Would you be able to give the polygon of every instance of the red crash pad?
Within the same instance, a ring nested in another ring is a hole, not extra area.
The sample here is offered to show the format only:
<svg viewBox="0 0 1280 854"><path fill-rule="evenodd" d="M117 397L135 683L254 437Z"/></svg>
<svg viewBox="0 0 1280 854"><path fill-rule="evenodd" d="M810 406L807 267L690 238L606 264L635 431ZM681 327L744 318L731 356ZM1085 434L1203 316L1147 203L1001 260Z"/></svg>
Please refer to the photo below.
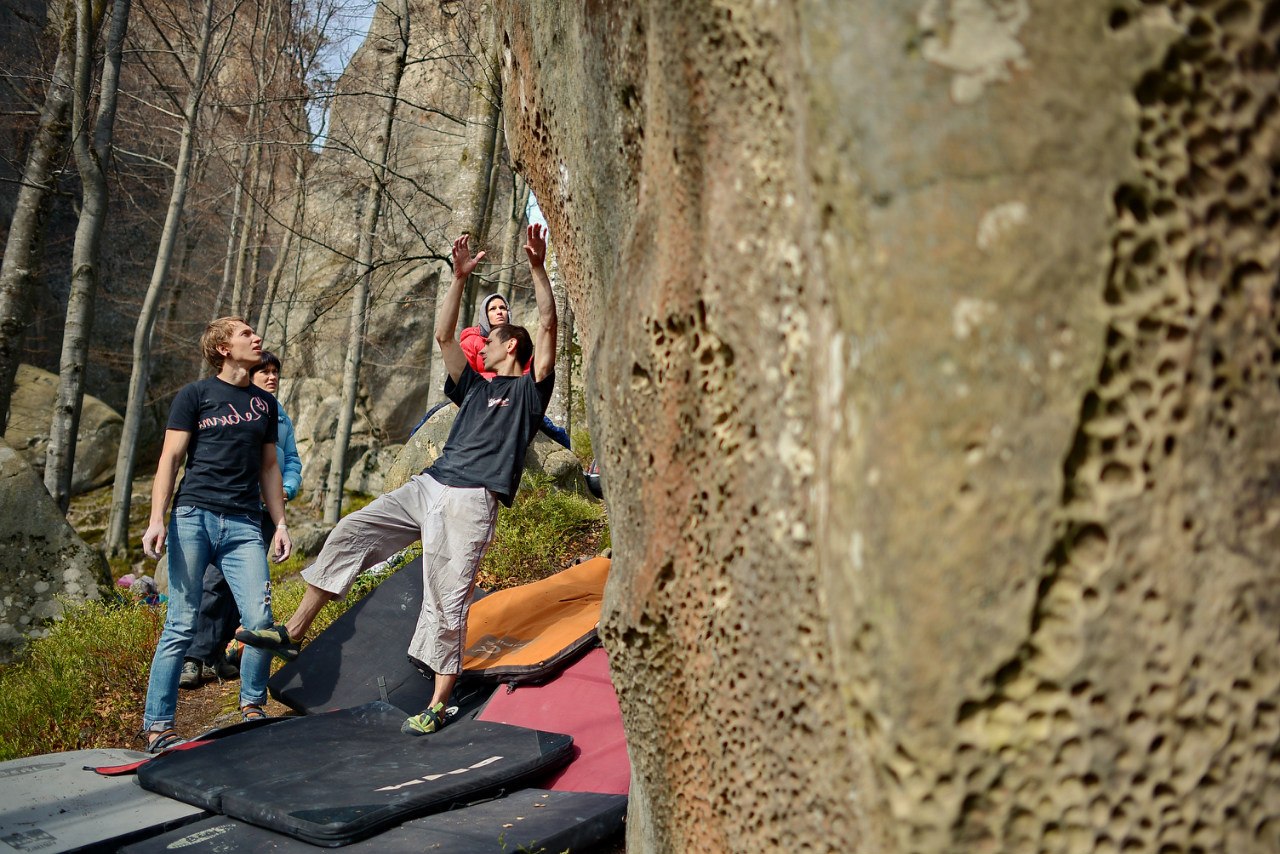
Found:
<svg viewBox="0 0 1280 854"><path fill-rule="evenodd" d="M540 685L520 685L511 690L499 689L478 716L478 720L556 731L573 737L575 756L567 766L542 783L542 787L552 790L625 794L629 792L630 769L620 711L615 691L610 680L607 653L602 648L595 648L550 681Z"/></svg>

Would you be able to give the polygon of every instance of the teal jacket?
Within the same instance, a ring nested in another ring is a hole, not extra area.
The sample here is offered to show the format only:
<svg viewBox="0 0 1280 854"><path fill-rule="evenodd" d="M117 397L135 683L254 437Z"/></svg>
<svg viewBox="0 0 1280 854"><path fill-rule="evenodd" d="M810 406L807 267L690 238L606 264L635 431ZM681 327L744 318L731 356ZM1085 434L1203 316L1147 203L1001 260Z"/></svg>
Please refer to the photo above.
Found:
<svg viewBox="0 0 1280 854"><path fill-rule="evenodd" d="M279 407L278 412L277 460L281 471L284 491L287 501L295 498L301 485L302 463L297 449L293 424L283 407Z"/></svg>

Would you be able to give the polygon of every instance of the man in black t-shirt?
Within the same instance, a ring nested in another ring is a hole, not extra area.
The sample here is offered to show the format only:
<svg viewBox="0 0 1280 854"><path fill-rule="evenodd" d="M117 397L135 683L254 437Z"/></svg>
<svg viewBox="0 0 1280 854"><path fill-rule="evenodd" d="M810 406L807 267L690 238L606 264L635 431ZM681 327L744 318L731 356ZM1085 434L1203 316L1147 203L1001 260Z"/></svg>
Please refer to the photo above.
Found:
<svg viewBox="0 0 1280 854"><path fill-rule="evenodd" d="M557 330L555 302L545 267L545 227L529 226L525 251L530 263L538 311L536 348L525 328L504 323L491 328L481 355L486 370L497 374L489 381L471 368L456 336L461 297L468 277L486 253L472 256L467 234L452 244L453 279L438 316L435 334L448 374L444 393L460 407L440 458L406 484L342 519L332 531L315 563L302 573L309 587L289 623L255 631L247 627L235 636L247 645L271 650L287 660L295 659L302 638L325 603L346 593L358 574L421 538L424 593L418 621L408 652L435 672L434 692L428 708L406 720L401 730L413 736L435 732L450 719L445 706L460 673L471 594L478 565L493 535L498 501L509 507L519 485L527 448L541 424L553 388ZM532 355L533 369L523 373Z"/></svg>
<svg viewBox="0 0 1280 854"><path fill-rule="evenodd" d="M250 370L261 362L261 340L240 317L226 317L211 321L201 338L202 353L218 374L185 386L173 402L153 487L150 523L141 541L146 555L157 560L168 542L169 601L166 620L151 666L142 730L149 752L158 752L184 741L173 729L182 661L194 632L206 566L218 566L230 586L245 627L262 628L272 625L269 572L263 545L261 504L264 500L276 527L271 546L277 563L287 558L292 548L284 520L283 489L276 453L278 410L275 397L250 383ZM270 655L256 650L242 657L240 707L245 720L263 718ZM185 463L185 474L177 491L167 529L164 521L179 468Z"/></svg>

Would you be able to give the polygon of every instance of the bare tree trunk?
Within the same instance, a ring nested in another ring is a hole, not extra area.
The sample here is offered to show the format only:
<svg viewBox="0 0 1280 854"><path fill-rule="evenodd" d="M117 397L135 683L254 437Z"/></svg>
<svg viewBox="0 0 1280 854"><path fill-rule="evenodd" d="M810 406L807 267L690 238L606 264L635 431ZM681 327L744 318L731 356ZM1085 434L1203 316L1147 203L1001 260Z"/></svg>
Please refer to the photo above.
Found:
<svg viewBox="0 0 1280 854"><path fill-rule="evenodd" d="M301 185L295 187L296 198L289 225L283 236L283 240L278 250L273 266L268 275L255 329L265 339L283 272L292 249L295 231L300 226L301 202L303 195Z"/></svg>
<svg viewBox="0 0 1280 854"><path fill-rule="evenodd" d="M51 423L44 475L45 485L64 515L69 507L76 441L84 393L84 379L98 277L102 234L105 227L109 194L105 168L111 152L124 39L127 31L131 0L114 0L100 88L98 108L90 135L87 113L91 94L95 44L106 3L102 0L75 0L77 38L75 85L73 104L72 145L81 180L83 200L73 248L71 281L60 365L58 389Z"/></svg>
<svg viewBox="0 0 1280 854"><path fill-rule="evenodd" d="M476 54L476 69L468 105L466 140L458 164L458 189L448 231L450 239L464 233L471 234L473 251L479 247L489 229L487 220L496 128L501 109L501 92L495 82L501 78L498 64L497 37L493 14L486 10L480 13L486 21L487 30ZM459 316L459 332L474 321L475 290L490 264L482 263L468 282ZM428 386L432 393L442 388L444 374L443 361L432 357L428 363ZM452 279L452 272L446 265L440 274L434 311L439 312L442 303L441 297Z"/></svg>
<svg viewBox="0 0 1280 854"><path fill-rule="evenodd" d="M269 325L282 278L288 262L295 238L302 226L305 213L305 201L306 155L302 148L295 150L293 173L293 207L288 226L271 271L268 276L264 295L255 329L263 338L267 337ZM284 348L286 329L275 344L279 348ZM278 355L282 355L277 349Z"/></svg>
<svg viewBox="0 0 1280 854"><path fill-rule="evenodd" d="M564 294L562 313L563 320L558 339L561 350L557 362L557 377L555 386L561 399L560 403L563 413L563 421L556 421L572 438L574 406L574 373L575 359L574 355L575 319L572 307L567 296L567 290L562 287L560 292Z"/></svg>
<svg viewBox="0 0 1280 854"><path fill-rule="evenodd" d="M174 184L151 278L135 328L133 344L133 360L125 415L115 473L111 513L107 534L107 550L113 557L128 548L128 529L132 484L137 446L149 375L153 323L161 291L167 277L183 213L194 144L195 126L204 89L212 30L214 0L205 0L195 72L186 102Z"/></svg>
<svg viewBox="0 0 1280 854"><path fill-rule="evenodd" d="M489 247L489 235L499 229L493 228L495 202L501 171L502 134L500 77L495 77L490 86L492 108L490 115L491 122L490 137L481 155L487 155L488 171L484 176L484 194L477 232L472 234L475 244L482 247ZM464 295L464 304L460 320L463 328L470 325L475 314L481 288L487 291L496 285L482 285L483 276L476 275L469 278ZM486 266L492 271L492 262Z"/></svg>
<svg viewBox="0 0 1280 854"><path fill-rule="evenodd" d="M566 351L565 372L563 380L565 392L564 404L565 408L565 418L563 426L571 439L574 425L575 401L575 387L574 382L575 372L578 362L576 354L581 352L577 348L576 331L576 316L568 296L567 288L562 288L565 293L565 341L564 346Z"/></svg>
<svg viewBox="0 0 1280 854"><path fill-rule="evenodd" d="M279 249L267 279L255 329L265 337L270 336L277 353L282 356L288 344L288 306L292 304L295 289L286 287L282 296L281 285L290 266L294 269L292 281L296 283L301 252L294 252L306 219L306 179L309 149L303 145L295 145L293 149L292 183L287 192L293 192L293 208ZM287 81L288 90L297 96L288 112L290 128L302 139L310 139L311 132L302 96L307 92L306 81L310 79L316 67L320 46L327 43L322 30L299 29L299 17L286 15L286 49L276 54L288 65ZM270 331L274 314L283 318L277 321L278 333ZM282 301L286 307L285 312L277 312L277 305Z"/></svg>
<svg viewBox="0 0 1280 854"><path fill-rule="evenodd" d="M255 87L250 115L246 124L246 136L249 141L249 163L244 180L247 185L248 202L236 261L232 295L232 313L245 317L249 316L258 278L258 269L266 222L266 206L271 195L274 175L268 175L264 189L264 168L265 132L268 109L268 91L277 73L282 54L273 46L278 4L273 2L260 3L255 18L250 61L254 74Z"/></svg>
<svg viewBox="0 0 1280 854"><path fill-rule="evenodd" d="M182 226L182 236L175 248L176 259L171 280L172 284L165 296L163 310L157 310L157 316L154 325L164 338L164 330L173 323L189 282L188 278L191 260L199 239L198 229L193 229L189 220L184 219ZM202 372L201 377L209 375Z"/></svg>
<svg viewBox="0 0 1280 854"><path fill-rule="evenodd" d="M515 174L512 187L511 203L504 228L499 290L510 305L513 297L515 274L523 258L522 248L525 240L526 211L530 194L529 186L519 174Z"/></svg>
<svg viewBox="0 0 1280 854"><path fill-rule="evenodd" d="M261 169L262 143L259 137L250 142L250 163L243 179L249 188L248 198L234 264L234 275L230 308L230 314L240 315L244 314L247 302L246 293L246 267L250 252L250 242L256 237L259 203L256 198ZM254 127L250 131L256 135L259 128Z"/></svg>
<svg viewBox="0 0 1280 854"><path fill-rule="evenodd" d="M551 255L547 265L557 309L557 316L564 319L561 323L558 337L559 345L555 367L556 377L552 397L548 407L547 414L554 423L569 430L569 416L571 397L572 355L572 322L566 290L562 285L555 256Z"/></svg>
<svg viewBox="0 0 1280 854"><path fill-rule="evenodd" d="M496 82L498 78L497 56L491 31L489 43L484 45L469 102L465 147L459 165L459 191L451 222L450 236L466 233L471 234L473 248L484 246L488 232L492 180L501 104L501 92ZM463 299L459 319L460 329L472 324L475 309L476 293L483 276L482 271L493 265L484 263L469 280ZM441 288L446 287L450 277L441 276Z"/></svg>
<svg viewBox="0 0 1280 854"><path fill-rule="evenodd" d="M248 158L249 144L247 140L241 147L236 166L236 182L233 191L233 201L226 243L222 275L219 288L214 304L211 319L222 316L222 306L233 278L240 226L244 192L244 174ZM234 305L235 297L233 291L231 313L235 313ZM251 107L251 113L258 108L256 104Z"/></svg>
<svg viewBox="0 0 1280 854"><path fill-rule="evenodd" d="M264 214L257 218L255 232L250 251L245 291L246 295L243 315L249 317L257 290L262 252L267 236L268 219L266 215L267 207L275 194L275 177L274 160L266 169L266 183L259 203ZM258 330L260 334L264 334L264 330Z"/></svg>
<svg viewBox="0 0 1280 854"><path fill-rule="evenodd" d="M344 363L341 405L326 487L324 518L326 523L333 524L339 520L346 470L345 458L351 435L363 348L368 298L373 262L373 245L376 234L383 189L385 183L399 89L407 58L409 39L409 14L407 0L397 0L397 19L399 39L392 62L385 115L382 131L379 156L371 161L372 169L357 251L357 284L353 296L346 357Z"/></svg>
<svg viewBox="0 0 1280 854"><path fill-rule="evenodd" d="M52 169L59 154L60 144L67 129L67 119L72 97L72 73L75 50L74 8L67 2L64 11L58 53L34 137L29 150L0 267L0 434L6 425L16 372L20 360L23 335L30 318L31 291L33 286L38 245L41 238L51 192Z"/></svg>

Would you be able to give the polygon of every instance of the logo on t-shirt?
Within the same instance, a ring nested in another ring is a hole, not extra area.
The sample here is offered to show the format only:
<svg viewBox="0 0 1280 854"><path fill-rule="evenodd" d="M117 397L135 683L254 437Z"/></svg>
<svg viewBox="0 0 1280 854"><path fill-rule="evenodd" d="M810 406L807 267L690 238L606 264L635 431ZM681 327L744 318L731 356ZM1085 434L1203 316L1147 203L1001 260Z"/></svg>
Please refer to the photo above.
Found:
<svg viewBox="0 0 1280 854"><path fill-rule="evenodd" d="M228 402L226 407L230 410L228 414L214 415L199 421L196 428L201 430L213 427L224 426L231 426L254 421L267 417L269 410L267 402L260 397L253 397L249 402L248 412L242 414L233 403Z"/></svg>
<svg viewBox="0 0 1280 854"><path fill-rule="evenodd" d="M505 397L499 397L497 398L490 398L488 401L488 407L492 408L496 406L501 407L509 406L511 402L509 398Z"/></svg>

